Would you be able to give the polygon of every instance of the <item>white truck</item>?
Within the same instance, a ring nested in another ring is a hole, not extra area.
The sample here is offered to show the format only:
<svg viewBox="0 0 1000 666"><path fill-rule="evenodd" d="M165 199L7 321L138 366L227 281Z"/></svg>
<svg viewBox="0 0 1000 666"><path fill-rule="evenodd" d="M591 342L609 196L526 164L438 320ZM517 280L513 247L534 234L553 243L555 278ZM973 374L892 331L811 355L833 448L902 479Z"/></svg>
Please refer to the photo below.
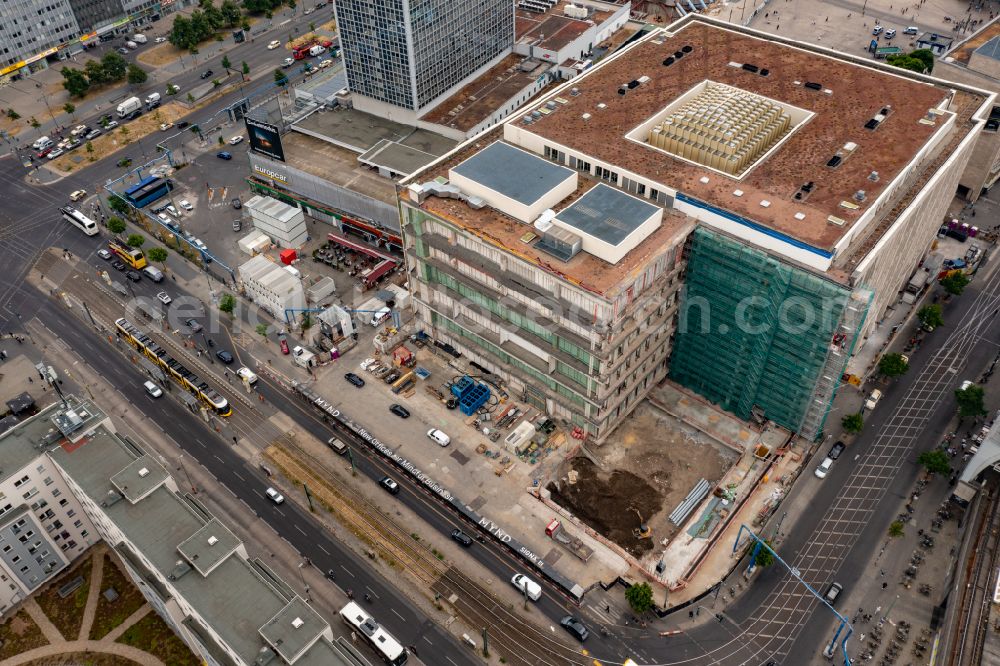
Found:
<svg viewBox="0 0 1000 666"><path fill-rule="evenodd" d="M151 109L159 106L161 101L161 97L159 93L155 92L147 96L145 100L146 107Z"/></svg>
<svg viewBox="0 0 1000 666"><path fill-rule="evenodd" d="M131 41L135 42L138 44L146 44L148 40L144 34L138 33L133 36Z"/></svg>
<svg viewBox="0 0 1000 666"><path fill-rule="evenodd" d="M132 97L125 100L117 106L117 114L119 118L124 118L136 111L142 109L142 101L137 97Z"/></svg>

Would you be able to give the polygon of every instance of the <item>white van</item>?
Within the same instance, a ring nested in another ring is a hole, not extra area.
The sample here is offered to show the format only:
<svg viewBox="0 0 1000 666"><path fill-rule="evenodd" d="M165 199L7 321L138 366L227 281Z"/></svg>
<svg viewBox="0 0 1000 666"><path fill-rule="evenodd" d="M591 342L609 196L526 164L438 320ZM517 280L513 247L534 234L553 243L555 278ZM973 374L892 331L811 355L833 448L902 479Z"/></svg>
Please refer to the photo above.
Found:
<svg viewBox="0 0 1000 666"><path fill-rule="evenodd" d="M511 583L530 599L533 601L539 601L541 594L541 586L523 574L515 574L511 580Z"/></svg>
<svg viewBox="0 0 1000 666"><path fill-rule="evenodd" d="M38 139L32 144L32 148L36 150L43 150L54 145L52 140L48 136L43 136Z"/></svg>
<svg viewBox="0 0 1000 666"><path fill-rule="evenodd" d="M919 31L918 27L914 26L909 26L903 30L903 35L916 35Z"/></svg>
<svg viewBox="0 0 1000 666"><path fill-rule="evenodd" d="M447 446L450 442L450 437L441 430L432 428L427 433L428 438L443 447Z"/></svg>
<svg viewBox="0 0 1000 666"><path fill-rule="evenodd" d="M151 266L147 266L142 269L143 274L144 274L154 282L157 283L161 282L164 278L164 274L158 268Z"/></svg>
<svg viewBox="0 0 1000 666"><path fill-rule="evenodd" d="M316 45L312 46L309 50L309 56L318 56L324 53L326 49L321 45Z"/></svg>
<svg viewBox="0 0 1000 666"><path fill-rule="evenodd" d="M387 307L383 307L374 313L369 323L371 327L376 328L389 318L391 314L391 309Z"/></svg>

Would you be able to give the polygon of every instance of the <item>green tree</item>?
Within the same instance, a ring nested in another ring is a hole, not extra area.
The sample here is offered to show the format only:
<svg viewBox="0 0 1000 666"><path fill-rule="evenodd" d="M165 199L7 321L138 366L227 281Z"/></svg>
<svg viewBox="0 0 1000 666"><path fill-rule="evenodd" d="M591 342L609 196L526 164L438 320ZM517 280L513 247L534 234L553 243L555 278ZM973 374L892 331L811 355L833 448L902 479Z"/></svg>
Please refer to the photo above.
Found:
<svg viewBox="0 0 1000 666"><path fill-rule="evenodd" d="M115 51L110 51L105 53L101 60L101 64L106 80L110 82L120 81L126 77L128 67L128 63L120 54Z"/></svg>
<svg viewBox="0 0 1000 666"><path fill-rule="evenodd" d="M249 20L245 19L242 22L241 26L242 30L247 31L249 31L251 27Z"/></svg>
<svg viewBox="0 0 1000 666"><path fill-rule="evenodd" d="M223 0L220 9L227 26L234 27L240 23L242 17L242 13L238 5L232 0Z"/></svg>
<svg viewBox="0 0 1000 666"><path fill-rule="evenodd" d="M283 70L279 69L276 69L273 75L275 83L280 86L285 86L288 82L288 78Z"/></svg>
<svg viewBox="0 0 1000 666"><path fill-rule="evenodd" d="M171 44L180 49L189 49L198 43L193 31L193 27L190 19L182 15L176 15L171 30L168 36L168 40Z"/></svg>
<svg viewBox="0 0 1000 666"><path fill-rule="evenodd" d="M884 375L891 378L900 376L906 372L909 367L907 359L901 354L897 353L890 353L882 356L879 362L879 371Z"/></svg>
<svg viewBox="0 0 1000 666"><path fill-rule="evenodd" d="M63 106L63 110L69 115L70 115L75 123L75 113L76 107L72 103L66 102Z"/></svg>
<svg viewBox="0 0 1000 666"><path fill-rule="evenodd" d="M863 428L864 422L862 414L858 413L845 415L842 419L842 426L845 431L852 434L860 433Z"/></svg>
<svg viewBox="0 0 1000 666"><path fill-rule="evenodd" d="M929 473L933 474L946 475L951 473L950 460L948 454L943 450L938 448L921 453L918 457L917 462L925 468Z"/></svg>
<svg viewBox="0 0 1000 666"><path fill-rule="evenodd" d="M770 541L766 540L764 542L768 547L761 547L755 558L755 565L762 568L767 567L774 563L775 558L770 549Z"/></svg>
<svg viewBox="0 0 1000 666"><path fill-rule="evenodd" d="M64 80L62 84L69 94L74 97L84 97L93 81L88 81L88 77L82 72L74 68L64 67L60 70Z"/></svg>
<svg viewBox="0 0 1000 666"><path fill-rule="evenodd" d="M268 325L263 323L258 323L255 328L256 332L264 338L266 339L268 334Z"/></svg>
<svg viewBox="0 0 1000 666"><path fill-rule="evenodd" d="M897 538L903 536L904 532L904 523L901 521L895 521L890 524L888 531L888 535L893 538Z"/></svg>
<svg viewBox="0 0 1000 666"><path fill-rule="evenodd" d="M246 61L242 61L242 72L244 76L249 76L250 72L250 67Z"/></svg>
<svg viewBox="0 0 1000 666"><path fill-rule="evenodd" d="M911 57L921 61L925 67L924 72L930 74L933 70L935 62L935 54L929 49L917 49L909 54Z"/></svg>
<svg viewBox="0 0 1000 666"><path fill-rule="evenodd" d="M90 161L94 161L94 157L93 155L95 151L93 144L90 140L85 143L85 149L88 155Z"/></svg>
<svg viewBox="0 0 1000 666"><path fill-rule="evenodd" d="M926 67L923 61L908 54L901 54L899 55L891 55L886 58L886 62L893 66L924 74Z"/></svg>
<svg viewBox="0 0 1000 666"><path fill-rule="evenodd" d="M957 296L962 294L965 288L969 284L970 280L962 271L956 271L943 278L940 282L945 291L949 294Z"/></svg>
<svg viewBox="0 0 1000 666"><path fill-rule="evenodd" d="M310 32L314 32L316 30L316 26L315 22L310 22L309 24L309 28Z"/></svg>
<svg viewBox="0 0 1000 666"><path fill-rule="evenodd" d="M148 76L145 70L133 63L128 65L127 74L127 80L130 85L140 85L144 83L148 80Z"/></svg>
<svg viewBox="0 0 1000 666"><path fill-rule="evenodd" d="M938 328L944 324L942 313L942 307L938 304L932 304L922 307L917 313L918 319L925 328L930 329Z"/></svg>
<svg viewBox="0 0 1000 666"><path fill-rule="evenodd" d="M33 129L38 130L41 126L41 124L33 115L28 122L28 123Z"/></svg>
<svg viewBox="0 0 1000 666"><path fill-rule="evenodd" d="M165 270L165 262L168 257L168 253L166 249L162 247L154 247L148 250L146 254L150 260L160 263Z"/></svg>
<svg viewBox="0 0 1000 666"><path fill-rule="evenodd" d="M212 82L213 88L217 88L221 86L221 81L217 79L213 79Z"/></svg>
<svg viewBox="0 0 1000 666"><path fill-rule="evenodd" d="M973 417L984 415L987 413L984 407L984 389L980 386L975 384L971 384L965 388L956 390L955 394L958 406L958 410L960 418Z"/></svg>
<svg viewBox="0 0 1000 666"><path fill-rule="evenodd" d="M179 87L174 84L168 84L166 90L166 94L171 96L176 95L179 91Z"/></svg>
<svg viewBox="0 0 1000 666"><path fill-rule="evenodd" d="M634 584L626 589L625 593L625 597L631 608L635 613L640 614L645 612L652 608L653 604L653 594L651 586L646 582Z"/></svg>
<svg viewBox="0 0 1000 666"><path fill-rule="evenodd" d="M297 4L295 0L287 0L287 5L293 12L294 13L297 7Z"/></svg>
<svg viewBox="0 0 1000 666"><path fill-rule="evenodd" d="M204 9L205 20L211 28L211 32L215 32L227 24L226 19L221 10L213 5L209 5Z"/></svg>
<svg viewBox="0 0 1000 666"><path fill-rule="evenodd" d="M111 232L115 234L119 234L125 231L126 227L125 221L118 217L113 216L108 219L108 228Z"/></svg>
<svg viewBox="0 0 1000 666"><path fill-rule="evenodd" d="M131 247L140 248L145 242L145 237L140 234L132 234L127 237L126 243Z"/></svg>
<svg viewBox="0 0 1000 666"><path fill-rule="evenodd" d="M187 100L188 102L193 104L195 101L195 99L191 93L188 93L187 96Z"/></svg>
<svg viewBox="0 0 1000 666"><path fill-rule="evenodd" d="M88 60L84 66L84 73L90 86L98 86L107 82L107 79L105 71L101 61L97 60Z"/></svg>
<svg viewBox="0 0 1000 666"><path fill-rule="evenodd" d="M16 112L12 107L6 110L6 115L10 120L15 121L21 118L20 114Z"/></svg>
<svg viewBox="0 0 1000 666"><path fill-rule="evenodd" d="M108 205L111 210L121 215L126 216L131 213L131 208L125 200L119 196L114 195L108 198Z"/></svg>
<svg viewBox="0 0 1000 666"><path fill-rule="evenodd" d="M223 294L219 301L219 309L223 312L230 314L234 311L236 303L235 299L232 295L227 293L228 294Z"/></svg>
<svg viewBox="0 0 1000 666"><path fill-rule="evenodd" d="M127 145L131 142L130 135L130 131L128 127L124 125L122 125L119 130L120 136L121 134L123 144Z"/></svg>
<svg viewBox="0 0 1000 666"><path fill-rule="evenodd" d="M230 71L231 67L231 62L227 55L222 58L221 63L224 69L226 69L228 75Z"/></svg>

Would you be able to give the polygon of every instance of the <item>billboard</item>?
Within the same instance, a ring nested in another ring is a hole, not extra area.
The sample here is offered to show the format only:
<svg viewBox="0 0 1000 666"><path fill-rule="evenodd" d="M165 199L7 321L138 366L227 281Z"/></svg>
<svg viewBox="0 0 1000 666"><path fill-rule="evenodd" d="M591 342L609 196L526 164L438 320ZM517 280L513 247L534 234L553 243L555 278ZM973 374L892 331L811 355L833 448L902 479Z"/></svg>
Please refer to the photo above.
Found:
<svg viewBox="0 0 1000 666"><path fill-rule="evenodd" d="M245 117L246 126L251 149L261 154L276 160L285 161L278 126L257 120L250 117Z"/></svg>

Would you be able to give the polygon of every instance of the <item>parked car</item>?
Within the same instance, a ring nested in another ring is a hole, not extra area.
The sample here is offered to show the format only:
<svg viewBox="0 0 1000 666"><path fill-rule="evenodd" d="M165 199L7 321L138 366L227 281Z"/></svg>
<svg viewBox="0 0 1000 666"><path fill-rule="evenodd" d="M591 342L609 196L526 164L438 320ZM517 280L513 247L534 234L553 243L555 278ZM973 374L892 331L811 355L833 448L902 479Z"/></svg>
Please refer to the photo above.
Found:
<svg viewBox="0 0 1000 666"><path fill-rule="evenodd" d="M47 157L49 160L53 160L64 154L64 150L60 148L57 148L48 153Z"/></svg>
<svg viewBox="0 0 1000 666"><path fill-rule="evenodd" d="M113 258L113 254L107 249L102 248L97 250L97 254L102 260L108 261Z"/></svg>
<svg viewBox="0 0 1000 666"><path fill-rule="evenodd" d="M277 490L272 487L268 487L265 492L267 497L275 504L280 504L284 502L284 498Z"/></svg>
<svg viewBox="0 0 1000 666"><path fill-rule="evenodd" d="M890 40L895 37L897 33L896 29L890 28L885 31L885 35L884 35L887 40Z"/></svg>
<svg viewBox="0 0 1000 666"><path fill-rule="evenodd" d="M832 606L836 601L843 589L842 585L836 582L832 582L824 595L824 599Z"/></svg>
<svg viewBox="0 0 1000 666"><path fill-rule="evenodd" d="M882 396L882 392L878 389L874 389L871 393L867 399L865 403L865 409L872 410L876 407Z"/></svg>
<svg viewBox="0 0 1000 666"><path fill-rule="evenodd" d="M833 446L828 453L828 457L833 460L837 460L842 454L846 447L843 441L838 440Z"/></svg>
<svg viewBox="0 0 1000 666"><path fill-rule="evenodd" d="M219 151L216 156L221 159L226 160L232 160L232 154L226 151Z"/></svg>
<svg viewBox="0 0 1000 666"><path fill-rule="evenodd" d="M249 384L253 384L257 382L258 378L256 374L253 371L246 367L240 367L236 372L237 376L238 376Z"/></svg>
<svg viewBox="0 0 1000 666"><path fill-rule="evenodd" d="M213 75L214 71L210 69L206 69L200 76L200 79L204 80L209 78L209 77Z"/></svg>
<svg viewBox="0 0 1000 666"><path fill-rule="evenodd" d="M240 232L242 228L242 224L241 220L237 219L232 222L232 228L234 232Z"/></svg>
<svg viewBox="0 0 1000 666"><path fill-rule="evenodd" d="M167 37L162 36L160 37L155 38L154 43L159 44L164 43L168 41Z"/></svg>
<svg viewBox="0 0 1000 666"><path fill-rule="evenodd" d="M824 479L828 474L835 460L828 456L824 458L820 465L816 468L814 473L816 477L820 479Z"/></svg>
<svg viewBox="0 0 1000 666"><path fill-rule="evenodd" d="M181 121L175 124L178 129L185 129L189 127L190 126L190 122L186 121Z"/></svg>
<svg viewBox="0 0 1000 666"><path fill-rule="evenodd" d="M404 419L410 417L410 412L406 408L401 405L397 404L392 404L389 409L394 414Z"/></svg>
<svg viewBox="0 0 1000 666"><path fill-rule="evenodd" d="M114 259L111 264L114 269L120 272L124 272L126 269L126 265L122 261L118 259Z"/></svg>
<svg viewBox="0 0 1000 666"><path fill-rule="evenodd" d="M880 25L875 25L875 26L872 30L872 36L876 36L880 35L883 31L883 27Z"/></svg>
<svg viewBox="0 0 1000 666"><path fill-rule="evenodd" d="M511 582L515 587L533 601L539 601L541 594L541 587L539 584L523 574L517 574L512 577Z"/></svg>
<svg viewBox="0 0 1000 666"><path fill-rule="evenodd" d="M196 319L190 318L184 321L192 333L197 333L201 331L202 327L200 323Z"/></svg>
<svg viewBox="0 0 1000 666"><path fill-rule="evenodd" d="M165 122L160 124L160 130L163 131L167 131L174 127L174 124L169 122Z"/></svg>
<svg viewBox="0 0 1000 666"><path fill-rule="evenodd" d="M279 337L279 346L281 350L284 355L289 355L290 351L287 341L284 337Z"/></svg>
<svg viewBox="0 0 1000 666"><path fill-rule="evenodd" d="M99 129L92 129L85 135L85 139L89 140L93 139L102 134L102 131Z"/></svg>
<svg viewBox="0 0 1000 666"><path fill-rule="evenodd" d="M473 539L468 535L458 529L454 529L451 533L451 539L462 545L464 547L470 547L473 543Z"/></svg>
<svg viewBox="0 0 1000 666"><path fill-rule="evenodd" d="M76 202L86 197L87 193L86 190L80 189L82 190L77 190L71 193L70 197L71 201Z"/></svg>
<svg viewBox="0 0 1000 666"><path fill-rule="evenodd" d="M110 130L118 127L119 123L115 120L109 120L104 126L105 130Z"/></svg>
<svg viewBox="0 0 1000 666"><path fill-rule="evenodd" d="M274 40L270 42L269 42L267 46L268 50L273 50L278 48L281 46L281 42L278 40Z"/></svg>
<svg viewBox="0 0 1000 666"><path fill-rule="evenodd" d="M438 429L432 428L427 433L427 437L442 447L448 446L450 442L450 437L442 431Z"/></svg>
<svg viewBox="0 0 1000 666"><path fill-rule="evenodd" d="M139 272L134 270L130 270L125 272L125 277L129 280L136 283L141 280L141 276Z"/></svg>
<svg viewBox="0 0 1000 666"><path fill-rule="evenodd" d="M560 621L560 625L581 642L585 641L589 637L589 632L585 625L576 617L569 615L564 617Z"/></svg>
<svg viewBox="0 0 1000 666"><path fill-rule="evenodd" d="M120 47L116 49L119 54L123 55L127 55L130 51L126 48L124 47Z"/></svg>
<svg viewBox="0 0 1000 666"><path fill-rule="evenodd" d="M223 363L228 365L233 363L234 359L233 355L229 352L225 350L221 350L216 351L216 357Z"/></svg>
<svg viewBox="0 0 1000 666"><path fill-rule="evenodd" d="M191 211L194 207L189 201L185 199L181 199L178 204L181 208L187 211Z"/></svg>
<svg viewBox="0 0 1000 666"><path fill-rule="evenodd" d="M360 388L364 386L365 384L364 380L360 377L354 373L346 373L344 376L347 381L356 387Z"/></svg>
<svg viewBox="0 0 1000 666"><path fill-rule="evenodd" d="M320 69L324 69L329 67L333 65L333 60L331 59L324 59L318 63L318 68Z"/></svg>
<svg viewBox="0 0 1000 666"><path fill-rule="evenodd" d="M397 482L388 476L384 476L379 480L379 485L381 486L391 494L396 495L400 492L400 488Z"/></svg>
<svg viewBox="0 0 1000 666"><path fill-rule="evenodd" d="M165 292L159 292L157 295L157 299L165 305L169 305L172 301L171 297Z"/></svg>
<svg viewBox="0 0 1000 666"><path fill-rule="evenodd" d="M245 138L241 135L235 135L228 140L229 145L237 145L241 143Z"/></svg>

